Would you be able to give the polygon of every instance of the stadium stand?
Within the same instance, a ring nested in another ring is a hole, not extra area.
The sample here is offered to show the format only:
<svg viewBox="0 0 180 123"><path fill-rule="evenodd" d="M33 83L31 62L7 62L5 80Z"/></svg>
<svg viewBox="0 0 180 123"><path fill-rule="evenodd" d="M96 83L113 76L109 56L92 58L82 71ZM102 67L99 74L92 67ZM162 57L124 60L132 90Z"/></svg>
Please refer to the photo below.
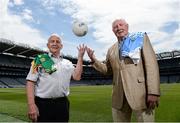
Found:
<svg viewBox="0 0 180 123"><path fill-rule="evenodd" d="M39 54L46 53L46 51L44 51L38 48L33 48L25 44L17 44L7 39L0 38L0 88L1 88L24 87L26 83L25 79L27 75L30 68L31 62L36 55ZM171 52L165 52L157 54L156 55L158 62L160 70L160 78L162 83L165 83L180 82L180 51L173 51ZM84 61L83 64L83 69L82 80L80 81L73 81L72 79L71 85L102 85L111 84L112 82L111 83L112 76L106 76L100 73L90 66L90 62L88 61ZM70 60L75 66L77 62L77 58L74 58L70 56L62 56L65 58L69 60Z"/></svg>
<svg viewBox="0 0 180 123"><path fill-rule="evenodd" d="M17 44L12 41L5 39L0 38L0 87L11 87L24 87L25 85L25 78L29 70L32 59L35 55L42 53L46 52L36 48L31 48L27 45L23 44Z"/></svg>
<svg viewBox="0 0 180 123"><path fill-rule="evenodd" d="M160 75L161 83L176 83L180 82L180 51L179 51L175 50L177 51L167 52L160 53L156 55L157 57L160 71Z"/></svg>

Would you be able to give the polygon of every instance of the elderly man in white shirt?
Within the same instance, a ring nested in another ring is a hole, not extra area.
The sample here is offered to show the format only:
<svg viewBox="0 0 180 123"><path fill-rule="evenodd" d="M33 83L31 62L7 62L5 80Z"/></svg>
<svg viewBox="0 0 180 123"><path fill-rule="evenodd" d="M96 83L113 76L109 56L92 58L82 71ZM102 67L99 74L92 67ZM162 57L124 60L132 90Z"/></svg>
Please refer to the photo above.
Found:
<svg viewBox="0 0 180 123"><path fill-rule="evenodd" d="M27 90L28 112L29 119L36 122L68 122L69 118L69 101L67 97L69 94L70 79L79 80L81 79L81 76L83 68L82 66L83 62L83 58L85 51L85 46L83 45L79 45L78 50L78 59L76 67L74 67L72 63L68 60L61 57L60 52L60 51L63 47L63 46L62 42L60 38L57 34L53 34L49 37L47 45L49 52L50 53L43 55L38 56L40 57L39 63L34 60L31 67L26 79L27 81L26 90ZM51 68L49 69L51 70L47 70L47 67Z"/></svg>

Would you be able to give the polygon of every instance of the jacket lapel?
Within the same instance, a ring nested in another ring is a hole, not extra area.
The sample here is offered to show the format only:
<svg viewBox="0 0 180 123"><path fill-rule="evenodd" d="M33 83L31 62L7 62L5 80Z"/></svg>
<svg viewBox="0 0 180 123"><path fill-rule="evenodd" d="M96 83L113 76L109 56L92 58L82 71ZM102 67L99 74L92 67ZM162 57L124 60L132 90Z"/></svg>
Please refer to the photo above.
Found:
<svg viewBox="0 0 180 123"><path fill-rule="evenodd" d="M116 65L114 66L119 66L119 64L121 64L120 58L119 55L119 44L117 41L114 45L114 47L113 47L111 52L110 57L114 64L111 65L113 66Z"/></svg>

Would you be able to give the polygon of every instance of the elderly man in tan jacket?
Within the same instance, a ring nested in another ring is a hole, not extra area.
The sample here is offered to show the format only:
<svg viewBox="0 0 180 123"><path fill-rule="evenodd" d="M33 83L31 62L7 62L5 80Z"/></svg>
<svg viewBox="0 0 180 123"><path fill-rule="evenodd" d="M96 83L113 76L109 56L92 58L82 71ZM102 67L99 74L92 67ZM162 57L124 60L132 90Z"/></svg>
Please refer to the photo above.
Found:
<svg viewBox="0 0 180 123"><path fill-rule="evenodd" d="M160 93L160 88L159 71L157 62L155 54L148 37L146 33L140 33L142 32L134 33L128 33L128 23L123 19L116 19L112 24L112 29L118 40L114 45L109 48L106 58L106 62L104 64L96 59L93 50L87 47L87 52L92 62L93 67L97 70L105 74L113 74L113 80L112 103L112 114L114 122L129 122L131 119L131 115L133 111L138 122L150 122L154 121L154 109L158 104Z"/></svg>

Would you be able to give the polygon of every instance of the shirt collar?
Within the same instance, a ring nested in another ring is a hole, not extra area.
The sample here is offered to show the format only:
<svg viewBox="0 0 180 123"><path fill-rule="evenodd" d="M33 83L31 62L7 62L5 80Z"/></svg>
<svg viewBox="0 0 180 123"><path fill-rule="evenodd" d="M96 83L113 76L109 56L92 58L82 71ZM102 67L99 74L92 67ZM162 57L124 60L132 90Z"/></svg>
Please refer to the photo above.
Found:
<svg viewBox="0 0 180 123"><path fill-rule="evenodd" d="M50 52L48 52L48 55L51 57L59 59L62 59L62 56L60 55L57 57L56 57Z"/></svg>
<svg viewBox="0 0 180 123"><path fill-rule="evenodd" d="M126 40L129 35L129 33L124 37L123 38L123 39L118 41L120 45L124 40Z"/></svg>

